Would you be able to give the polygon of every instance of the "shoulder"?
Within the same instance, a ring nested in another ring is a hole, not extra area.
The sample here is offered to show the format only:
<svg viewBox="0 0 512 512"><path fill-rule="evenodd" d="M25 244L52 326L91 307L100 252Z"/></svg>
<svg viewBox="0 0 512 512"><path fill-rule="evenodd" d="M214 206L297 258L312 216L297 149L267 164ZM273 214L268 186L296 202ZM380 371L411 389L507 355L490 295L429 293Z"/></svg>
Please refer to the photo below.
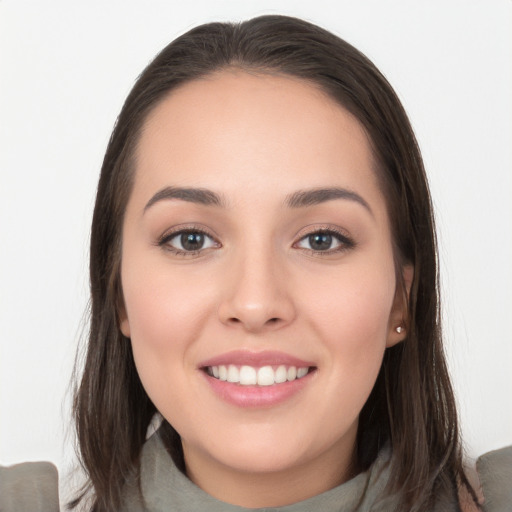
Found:
<svg viewBox="0 0 512 512"><path fill-rule="evenodd" d="M464 489L459 489L459 499L462 512L475 512L479 511L488 512L504 512L512 510L511 506L512 502L512 446L493 451L481 456L477 461L476 468L467 468L466 473L467 478L475 491L479 500L480 508L475 505L468 491Z"/></svg>
<svg viewBox="0 0 512 512"><path fill-rule="evenodd" d="M476 467L482 490L484 499L483 508L484 512L503 512L511 510L512 498L512 446L490 452L482 456L477 460Z"/></svg>
<svg viewBox="0 0 512 512"><path fill-rule="evenodd" d="M58 475L56 467L48 462L27 462L7 467L0 466L0 511L5 512L59 512L58 482Z"/></svg>

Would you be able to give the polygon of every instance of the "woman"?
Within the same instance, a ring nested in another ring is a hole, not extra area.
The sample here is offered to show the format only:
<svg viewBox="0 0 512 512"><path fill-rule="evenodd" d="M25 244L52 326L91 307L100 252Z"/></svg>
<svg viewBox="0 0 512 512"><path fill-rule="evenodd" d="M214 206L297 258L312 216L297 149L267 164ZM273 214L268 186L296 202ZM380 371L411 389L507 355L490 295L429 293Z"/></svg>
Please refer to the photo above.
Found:
<svg viewBox="0 0 512 512"><path fill-rule="evenodd" d="M125 103L107 149L99 183L91 237L91 328L85 366L74 404L80 452L89 481L74 507L90 496L92 510L233 510L282 507L286 510L359 510L432 511L476 507L477 497L463 470L455 404L442 350L439 314L435 232L430 197L420 153L405 113L391 87L370 61L343 40L302 20L267 15L239 24L209 24L194 29L167 46L141 75ZM156 433L145 439L157 411L164 418Z"/></svg>
<svg viewBox="0 0 512 512"><path fill-rule="evenodd" d="M419 151L404 111L384 78L363 55L331 34L299 20L273 16L254 19L238 26L214 24L198 27L167 46L141 75L123 108L104 160L94 215L91 248L92 324L85 371L75 404L79 441L99 511L120 506L128 475L138 466L147 428L157 408L165 418L159 434L178 467L207 492L221 500L247 507L283 506L315 496L370 468L383 450L390 449L389 478L382 496L396 496L396 510L430 510L438 499L456 502L456 486L473 494L463 473L454 401L442 353L439 322L435 239L429 194ZM254 379L267 368L273 381L280 366L287 372L307 371L305 378L271 386L276 397ZM250 386L238 384L243 366Z"/></svg>

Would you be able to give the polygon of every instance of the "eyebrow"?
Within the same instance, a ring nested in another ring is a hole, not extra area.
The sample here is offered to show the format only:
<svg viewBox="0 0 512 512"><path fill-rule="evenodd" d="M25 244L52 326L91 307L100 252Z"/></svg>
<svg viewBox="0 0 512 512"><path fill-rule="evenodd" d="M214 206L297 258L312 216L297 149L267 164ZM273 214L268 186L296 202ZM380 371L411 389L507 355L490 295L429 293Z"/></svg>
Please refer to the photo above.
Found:
<svg viewBox="0 0 512 512"><path fill-rule="evenodd" d="M225 207L225 203L221 196L211 190L200 188L185 188L168 186L162 189L152 196L144 208L144 212L156 203L163 200L169 200L176 199L203 205L210 206Z"/></svg>
<svg viewBox="0 0 512 512"><path fill-rule="evenodd" d="M373 213L371 208L367 201L361 196L355 192L344 188L334 187L327 188L319 188L307 190L300 190L290 195L286 198L285 204L291 208L301 208L319 204L336 199L342 199L355 202L363 206L373 217Z"/></svg>
<svg viewBox="0 0 512 512"><path fill-rule="evenodd" d="M347 189L338 187L331 187L327 188L317 188L297 191L287 196L283 204L290 208L302 208L319 204L333 200L340 199L352 201L361 205L373 215L371 208L365 199L357 193ZM155 193L147 203L144 208L144 213L152 206L159 201L176 199L203 205L207 206L226 207L226 203L220 195L208 189L201 188L179 187L168 186Z"/></svg>

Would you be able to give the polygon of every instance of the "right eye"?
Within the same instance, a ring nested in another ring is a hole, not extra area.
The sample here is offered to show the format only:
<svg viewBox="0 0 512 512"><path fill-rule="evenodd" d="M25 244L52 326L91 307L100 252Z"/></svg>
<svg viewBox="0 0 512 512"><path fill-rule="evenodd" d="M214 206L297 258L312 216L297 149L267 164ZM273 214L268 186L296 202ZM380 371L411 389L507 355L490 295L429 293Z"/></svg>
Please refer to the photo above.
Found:
<svg viewBox="0 0 512 512"><path fill-rule="evenodd" d="M188 229L168 234L160 240L159 245L162 246L178 255L193 255L198 254L203 250L213 247L218 247L219 245L213 238L206 233L200 230L196 230Z"/></svg>

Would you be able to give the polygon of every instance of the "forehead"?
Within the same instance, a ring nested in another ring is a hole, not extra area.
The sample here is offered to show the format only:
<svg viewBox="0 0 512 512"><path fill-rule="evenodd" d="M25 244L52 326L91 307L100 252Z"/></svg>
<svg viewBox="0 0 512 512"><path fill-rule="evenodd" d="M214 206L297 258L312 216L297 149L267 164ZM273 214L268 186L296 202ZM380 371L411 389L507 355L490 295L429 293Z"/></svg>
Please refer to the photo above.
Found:
<svg viewBox="0 0 512 512"><path fill-rule="evenodd" d="M270 194L287 194L296 189L340 185L350 188L372 188L375 194L378 188L375 172L376 167L367 134L357 119L318 87L306 81L282 75L252 74L238 70L229 70L216 73L184 85L171 92L149 115L144 125L136 154L136 186L153 189L171 184L178 186L200 186L213 189L220 188L228 195L248 191Z"/></svg>

